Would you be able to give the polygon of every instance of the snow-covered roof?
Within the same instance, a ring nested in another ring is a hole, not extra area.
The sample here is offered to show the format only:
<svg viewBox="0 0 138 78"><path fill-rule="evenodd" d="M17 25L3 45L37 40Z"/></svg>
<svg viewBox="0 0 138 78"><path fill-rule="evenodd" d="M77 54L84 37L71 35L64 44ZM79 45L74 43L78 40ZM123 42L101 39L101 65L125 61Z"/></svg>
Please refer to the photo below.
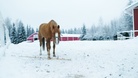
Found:
<svg viewBox="0 0 138 78"><path fill-rule="evenodd" d="M80 37L82 35L80 34L61 34L61 37Z"/></svg>
<svg viewBox="0 0 138 78"><path fill-rule="evenodd" d="M127 14L132 15L133 9L135 9L138 5L138 1L133 3L132 4L127 7L126 7L125 11Z"/></svg>

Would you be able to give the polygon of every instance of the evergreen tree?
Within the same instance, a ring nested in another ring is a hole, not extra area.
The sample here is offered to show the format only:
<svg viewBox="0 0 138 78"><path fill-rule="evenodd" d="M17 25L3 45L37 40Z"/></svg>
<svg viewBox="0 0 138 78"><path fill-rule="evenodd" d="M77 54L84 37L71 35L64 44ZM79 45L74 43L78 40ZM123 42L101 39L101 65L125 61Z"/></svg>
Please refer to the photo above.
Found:
<svg viewBox="0 0 138 78"><path fill-rule="evenodd" d="M84 23L82 29L82 34L85 35L86 35L86 28Z"/></svg>
<svg viewBox="0 0 138 78"><path fill-rule="evenodd" d="M67 34L67 30L65 28L64 33L65 34Z"/></svg>
<svg viewBox="0 0 138 78"><path fill-rule="evenodd" d="M84 24L83 25L82 30L82 34L80 38L81 40L85 40L83 38L85 37L86 33L86 28Z"/></svg>
<svg viewBox="0 0 138 78"><path fill-rule="evenodd" d="M26 29L26 33L27 37L29 37L31 33L30 34L31 30L31 27L27 25Z"/></svg>
<svg viewBox="0 0 138 78"><path fill-rule="evenodd" d="M77 30L78 29L74 28L74 34L77 34Z"/></svg>
<svg viewBox="0 0 138 78"><path fill-rule="evenodd" d="M61 31L62 34L65 34L65 32L63 28Z"/></svg>
<svg viewBox="0 0 138 78"><path fill-rule="evenodd" d="M22 26L22 40L25 41L26 41L26 32L24 26Z"/></svg>
<svg viewBox="0 0 138 78"><path fill-rule="evenodd" d="M38 30L40 29L36 28L36 32L40 31Z"/></svg>
<svg viewBox="0 0 138 78"><path fill-rule="evenodd" d="M35 32L33 28L31 28L31 34L30 35L34 33Z"/></svg>
<svg viewBox="0 0 138 78"><path fill-rule="evenodd" d="M32 27L27 25L26 30L26 34L27 36L25 37L28 37L35 32L33 28L30 28ZM36 33L38 31L37 29Z"/></svg>
<svg viewBox="0 0 138 78"><path fill-rule="evenodd" d="M15 44L17 44L17 38L16 34L17 34L14 22L13 25L11 32L11 42Z"/></svg>
<svg viewBox="0 0 138 78"><path fill-rule="evenodd" d="M18 31L18 35L17 33L18 37L18 43L22 42L26 40L26 34L24 26L22 22L20 21L19 20Z"/></svg>

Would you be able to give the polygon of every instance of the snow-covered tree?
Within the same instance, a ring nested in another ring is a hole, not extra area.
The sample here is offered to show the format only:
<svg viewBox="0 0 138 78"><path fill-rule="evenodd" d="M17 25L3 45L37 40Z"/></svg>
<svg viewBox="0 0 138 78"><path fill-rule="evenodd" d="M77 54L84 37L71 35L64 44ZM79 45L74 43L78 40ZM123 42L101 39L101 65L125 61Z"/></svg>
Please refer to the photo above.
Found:
<svg viewBox="0 0 138 78"><path fill-rule="evenodd" d="M126 30L132 30L133 28L133 20L132 16L129 15L124 13L122 17L123 17L125 22L125 26ZM126 5L128 6L132 4L132 3L136 1L132 0L129 0L128 4Z"/></svg>
<svg viewBox="0 0 138 78"><path fill-rule="evenodd" d="M13 26L11 30L11 42L15 44L17 44L17 38L16 34L17 34L14 22L13 25Z"/></svg>
<svg viewBox="0 0 138 78"><path fill-rule="evenodd" d="M7 27L9 32L9 36L11 36L11 32L12 26L11 19L10 18L6 18L5 20L5 24Z"/></svg>
<svg viewBox="0 0 138 78"><path fill-rule="evenodd" d="M84 23L82 29L82 34L85 35L86 35L86 27Z"/></svg>
<svg viewBox="0 0 138 78"><path fill-rule="evenodd" d="M40 29L36 28L36 32L40 31L38 30Z"/></svg>
<svg viewBox="0 0 138 78"><path fill-rule="evenodd" d="M62 34L65 34L65 32L63 28L61 31Z"/></svg>
<svg viewBox="0 0 138 78"><path fill-rule="evenodd" d="M35 32L33 28L32 27L27 25L26 30L26 37L28 37ZM37 29L36 32L38 31Z"/></svg>
<svg viewBox="0 0 138 78"><path fill-rule="evenodd" d="M24 26L22 22L20 21L19 20L18 29L18 35L17 33L18 37L18 43L22 42L26 40L26 34Z"/></svg>
<svg viewBox="0 0 138 78"><path fill-rule="evenodd" d="M82 34L80 38L81 40L85 40L85 36L87 36L86 33L87 35L86 28L85 24L83 24L82 30Z"/></svg>
<svg viewBox="0 0 138 78"><path fill-rule="evenodd" d="M3 19L1 12L0 15L0 49L2 45L3 46L9 43L10 43L9 31L8 31L7 24L10 24L8 23L6 24L4 20Z"/></svg>

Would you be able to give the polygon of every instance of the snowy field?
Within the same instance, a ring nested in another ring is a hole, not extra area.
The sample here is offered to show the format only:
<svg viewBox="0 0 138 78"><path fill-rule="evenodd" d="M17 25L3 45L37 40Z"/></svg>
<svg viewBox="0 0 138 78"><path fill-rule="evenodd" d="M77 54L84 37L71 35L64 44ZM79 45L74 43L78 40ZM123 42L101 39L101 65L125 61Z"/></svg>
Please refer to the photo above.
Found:
<svg viewBox="0 0 138 78"><path fill-rule="evenodd" d="M138 38L136 38L131 40L117 41L76 41L60 42L60 43L56 48L56 56L58 57L54 58L52 56L52 52L51 50L51 55L52 59L50 60L47 59L47 52L43 52L43 56L39 56L39 43L40 42L36 41L33 43L24 42L16 45L12 44L10 44L8 48L5 51L5 55L1 54L4 48L0 48L0 54L1 52L0 61L0 78L138 78Z"/></svg>

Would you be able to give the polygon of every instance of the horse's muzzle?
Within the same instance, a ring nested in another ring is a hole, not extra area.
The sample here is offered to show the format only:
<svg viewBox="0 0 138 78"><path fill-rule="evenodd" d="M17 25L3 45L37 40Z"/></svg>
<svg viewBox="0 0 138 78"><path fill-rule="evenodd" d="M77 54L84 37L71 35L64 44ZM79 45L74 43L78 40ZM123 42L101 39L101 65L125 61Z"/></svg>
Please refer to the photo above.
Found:
<svg viewBox="0 0 138 78"><path fill-rule="evenodd" d="M59 38L56 38L55 41L56 45L60 44L59 43Z"/></svg>

